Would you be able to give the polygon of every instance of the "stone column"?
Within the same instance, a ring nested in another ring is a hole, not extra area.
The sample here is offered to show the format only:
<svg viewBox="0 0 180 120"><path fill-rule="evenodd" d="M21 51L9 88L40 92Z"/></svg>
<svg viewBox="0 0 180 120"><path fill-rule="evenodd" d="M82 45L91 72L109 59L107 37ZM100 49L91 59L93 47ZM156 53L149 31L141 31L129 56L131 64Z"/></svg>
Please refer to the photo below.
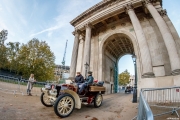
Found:
<svg viewBox="0 0 180 120"><path fill-rule="evenodd" d="M85 25L86 29L85 44L84 49L83 62L83 66L81 67L83 67L82 71L83 69L82 74L85 78L85 71L86 71L84 63L85 65L86 63L90 65L90 57L91 43L91 29L92 27L90 23L89 23ZM89 66L87 70L88 72L89 70Z"/></svg>
<svg viewBox="0 0 180 120"><path fill-rule="evenodd" d="M80 34L79 30L75 30L75 36L73 49L72 53L71 64L70 69L70 73L69 77L72 78L74 78L76 73L77 58L78 54L79 40L79 34Z"/></svg>
<svg viewBox="0 0 180 120"><path fill-rule="evenodd" d="M81 72L82 74L83 61L84 47L84 36L80 35L79 39L80 43L79 41L78 55L77 60L76 72Z"/></svg>
<svg viewBox="0 0 180 120"><path fill-rule="evenodd" d="M152 67L152 63L149 49L145 36L145 35L142 28L140 23L133 9L132 5L126 5L125 10L126 8L126 11L128 14L130 18L135 31L138 43L140 50L140 54L142 65L142 77L153 77L154 75Z"/></svg>
<svg viewBox="0 0 180 120"><path fill-rule="evenodd" d="M153 17L161 33L165 43L166 47L167 48L170 61L171 66L171 70L173 75L180 74L180 63L177 50L176 47L176 45L172 35L167 25L164 20L153 5L151 4L150 0L147 0L144 2L147 8Z"/></svg>
<svg viewBox="0 0 180 120"><path fill-rule="evenodd" d="M174 26L167 14L167 12L164 8L164 10L162 10L161 9L160 14L163 18L169 28L170 31L175 41L175 42L179 56L180 58L180 38L175 27Z"/></svg>

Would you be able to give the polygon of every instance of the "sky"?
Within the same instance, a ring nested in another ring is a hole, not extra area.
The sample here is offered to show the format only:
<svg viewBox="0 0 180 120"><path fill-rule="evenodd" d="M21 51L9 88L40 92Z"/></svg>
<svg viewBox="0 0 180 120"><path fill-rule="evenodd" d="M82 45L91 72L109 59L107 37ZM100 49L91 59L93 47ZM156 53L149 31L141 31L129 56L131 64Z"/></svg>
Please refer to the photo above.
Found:
<svg viewBox="0 0 180 120"><path fill-rule="evenodd" d="M8 30L8 38L5 42L15 42L26 43L33 38L38 38L39 40L46 41L51 48L52 52L54 53L56 58L55 63L57 64L61 64L63 57L65 46L66 40L68 40L67 50L66 57L66 65L70 65L73 45L74 40L74 36L71 34L74 30L73 26L71 26L69 22L77 16L92 6L101 1L102 0L0 0L0 31L4 29ZM169 16L176 28L180 35L180 13L179 15L180 0L163 0L163 8L167 10ZM134 74L134 69L132 60L131 56L128 55L121 58L119 62L119 73L127 69L132 74Z"/></svg>

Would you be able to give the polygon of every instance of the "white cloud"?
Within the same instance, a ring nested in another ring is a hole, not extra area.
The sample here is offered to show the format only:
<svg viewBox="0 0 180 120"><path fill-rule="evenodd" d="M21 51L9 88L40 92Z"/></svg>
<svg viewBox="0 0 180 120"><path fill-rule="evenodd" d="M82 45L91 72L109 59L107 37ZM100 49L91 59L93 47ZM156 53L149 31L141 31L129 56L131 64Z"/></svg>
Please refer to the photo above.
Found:
<svg viewBox="0 0 180 120"><path fill-rule="evenodd" d="M36 33L30 35L30 37L34 37L35 36L41 34L45 32L50 32L57 29L61 28L63 25L64 24L61 24L48 28Z"/></svg>
<svg viewBox="0 0 180 120"><path fill-rule="evenodd" d="M0 16L1 16L0 23L0 28L7 29L9 33L8 36L7 42L12 41L12 42L17 41L23 43L25 43L34 37L38 38L39 40L43 40L47 42L51 49L54 53L56 57L56 61L55 62L60 65L63 57L65 43L67 39L69 40L67 48L66 63L66 65L70 65L74 36L72 34L73 29L75 29L71 26L69 22L81 13L96 3L93 2L98 2L102 0L96 1L98 0L86 0L86 3L82 0L69 0L64 2L60 1L54 6L54 4L52 4L54 7L52 11L53 17L51 17L47 18L46 16L48 10L51 9L47 4L46 6L47 1L43 2L43 4L39 1L33 0L30 5L29 5L27 1L19 0L18 2L14 2L6 0L2 0L0 4L3 3L3 4L2 8L3 12L0 11ZM29 10L26 6L31 6ZM38 20L34 17L39 17ZM1 4L0 6L0 10L1 10ZM42 21L41 19L42 16Z"/></svg>

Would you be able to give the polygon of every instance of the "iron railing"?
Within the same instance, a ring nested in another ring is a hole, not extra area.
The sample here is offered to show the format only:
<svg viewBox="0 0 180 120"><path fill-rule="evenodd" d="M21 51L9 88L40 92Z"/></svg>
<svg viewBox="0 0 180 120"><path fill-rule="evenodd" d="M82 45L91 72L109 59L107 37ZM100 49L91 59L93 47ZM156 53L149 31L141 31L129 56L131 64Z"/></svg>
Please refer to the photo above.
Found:
<svg viewBox="0 0 180 120"><path fill-rule="evenodd" d="M159 117L157 116L163 117L163 115L167 115L168 116L174 114L179 118L180 117L178 112L180 109L180 86L175 86L177 87L158 88L141 89L139 100L138 113L138 114L135 118L138 120L154 120L154 117Z"/></svg>
<svg viewBox="0 0 180 120"><path fill-rule="evenodd" d="M144 90L141 90L139 100L138 113L137 120L154 120L153 114L148 104L145 99L143 94Z"/></svg>
<svg viewBox="0 0 180 120"><path fill-rule="evenodd" d="M180 110L180 86L175 86L177 87L158 88L150 89L143 89L143 95L145 99L153 111L154 115L154 117L161 116L167 114L171 114L171 115L175 113L179 119L179 117L180 117L177 111Z"/></svg>
<svg viewBox="0 0 180 120"><path fill-rule="evenodd" d="M15 94L21 93L23 96L27 91L27 84L28 80L24 79L20 79L12 76L0 75L0 90L4 91L5 92L13 92ZM48 83L46 82L35 82L33 86L37 88L33 88L32 94L33 92L34 94L35 95L39 95L41 94L40 89L42 87L46 84Z"/></svg>

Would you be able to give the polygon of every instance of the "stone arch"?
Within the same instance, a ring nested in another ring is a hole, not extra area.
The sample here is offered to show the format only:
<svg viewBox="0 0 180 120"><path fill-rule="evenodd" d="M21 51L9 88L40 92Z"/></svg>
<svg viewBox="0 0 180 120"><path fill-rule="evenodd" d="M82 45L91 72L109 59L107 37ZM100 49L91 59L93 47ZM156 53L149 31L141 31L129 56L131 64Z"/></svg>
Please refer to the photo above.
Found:
<svg viewBox="0 0 180 120"><path fill-rule="evenodd" d="M104 66L104 45L106 41L107 39L108 41L108 38L115 34L120 34L124 35L131 40L131 41L133 45L134 51L134 53L137 57L137 65L138 77L141 77L141 66L143 66L139 63L142 63L139 61L141 61L139 53L139 48L136 37L131 33L125 30L116 30L112 32L107 34L102 38L99 49L99 61L100 59L99 63L100 67L99 68L99 74L98 79L100 80L104 80L104 72L103 74ZM119 57L117 61L119 61L119 59L124 55L122 55L120 56ZM126 54L128 53L123 54L125 55Z"/></svg>

